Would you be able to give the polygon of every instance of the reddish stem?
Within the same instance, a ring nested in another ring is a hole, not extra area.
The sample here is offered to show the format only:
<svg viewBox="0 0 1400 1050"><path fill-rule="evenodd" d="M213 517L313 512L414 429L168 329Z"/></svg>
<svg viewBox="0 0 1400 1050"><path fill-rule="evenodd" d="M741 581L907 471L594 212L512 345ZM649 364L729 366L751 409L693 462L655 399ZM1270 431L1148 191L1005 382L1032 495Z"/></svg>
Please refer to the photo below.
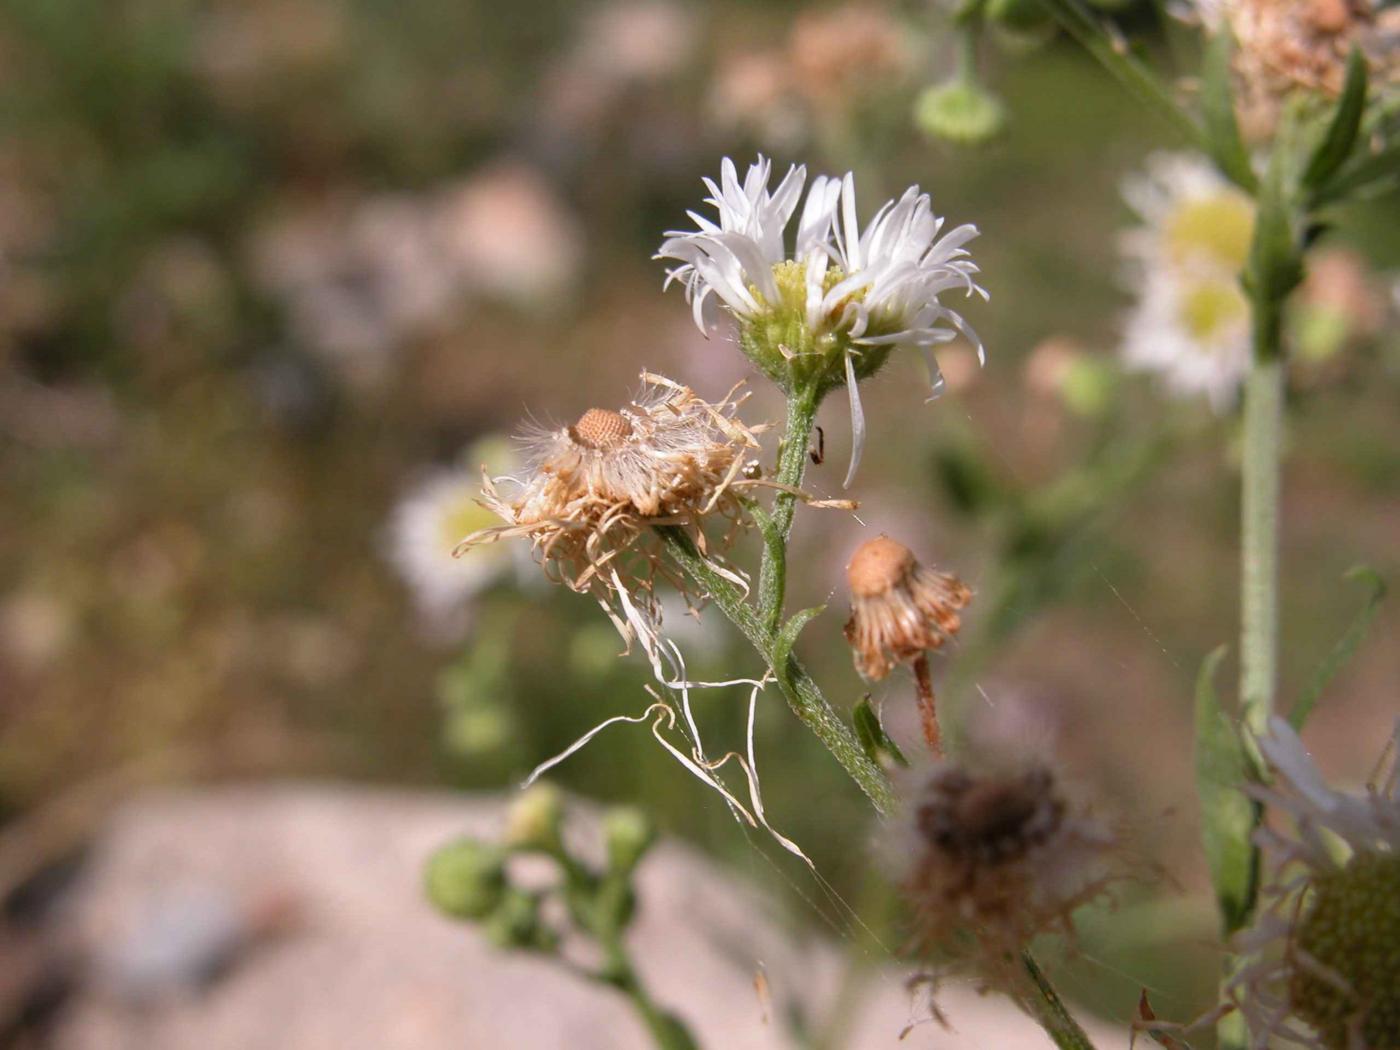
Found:
<svg viewBox="0 0 1400 1050"><path fill-rule="evenodd" d="M942 756L941 740L936 711L936 699L932 684L927 654L921 654L914 663L913 667L917 685L917 690L922 726L927 745L931 753L936 756Z"/></svg>

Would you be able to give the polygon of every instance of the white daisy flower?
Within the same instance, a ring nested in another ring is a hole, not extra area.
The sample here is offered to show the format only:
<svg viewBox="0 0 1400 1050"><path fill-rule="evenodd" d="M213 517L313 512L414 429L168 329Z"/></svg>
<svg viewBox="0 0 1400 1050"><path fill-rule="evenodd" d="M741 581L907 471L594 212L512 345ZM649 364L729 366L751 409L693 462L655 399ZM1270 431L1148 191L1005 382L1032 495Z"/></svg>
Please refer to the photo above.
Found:
<svg viewBox="0 0 1400 1050"><path fill-rule="evenodd" d="M1320 1050L1389 1050L1400 1045L1400 768L1396 768L1400 723L1390 744L1391 771L1363 794L1349 794L1329 788L1292 727L1277 717L1259 747L1274 774L1273 786L1256 790L1257 799L1288 819L1289 831L1266 826L1256 836L1272 875L1262 894L1258 916L1236 945L1252 959L1233 981L1230 997L1249 1023L1252 1050L1264 1050L1277 1038Z"/></svg>
<svg viewBox="0 0 1400 1050"><path fill-rule="evenodd" d="M477 442L462 456L462 467L439 470L418 482L403 497L394 510L389 529L388 556L411 590L420 613L428 620L451 618L460 613L472 597L493 583L512 566L513 556L505 547L494 547L471 559L454 558L453 552L463 537L495 522L495 514L481 504L480 470L483 462L497 471L508 469L512 458L507 442L497 438Z"/></svg>
<svg viewBox="0 0 1400 1050"><path fill-rule="evenodd" d="M965 224L943 234L944 219L934 216L928 195L911 186L898 201L886 202L862 230L858 221L853 176L815 178L802 198L807 169L794 166L770 192L771 163L761 156L741 182L731 159L724 159L720 183L705 179L718 221L690 212L696 231L669 231L656 257L679 261L667 278L682 283L700 329L707 332L707 304L717 301L739 320L740 347L765 373L788 392L815 385L820 396L845 382L851 399L854 435L851 477L858 462L864 427L856 383L879 369L895 346L929 349L964 333L983 355L982 345L960 314L940 303L941 294L955 289L988 297L974 279L978 269L963 246L978 234L975 226ZM803 203L789 252L786 230ZM936 364L930 361L935 395L941 386Z"/></svg>
<svg viewBox="0 0 1400 1050"><path fill-rule="evenodd" d="M1160 374L1170 390L1182 395L1205 394L1218 412L1231 406L1250 364L1249 304L1239 283L1253 233L1255 206L1250 199L1220 176L1203 156L1159 153L1149 159L1146 173L1128 180L1123 195L1144 223L1123 237L1122 246L1130 264L1129 281L1138 301L1126 324L1122 352L1127 365Z"/></svg>

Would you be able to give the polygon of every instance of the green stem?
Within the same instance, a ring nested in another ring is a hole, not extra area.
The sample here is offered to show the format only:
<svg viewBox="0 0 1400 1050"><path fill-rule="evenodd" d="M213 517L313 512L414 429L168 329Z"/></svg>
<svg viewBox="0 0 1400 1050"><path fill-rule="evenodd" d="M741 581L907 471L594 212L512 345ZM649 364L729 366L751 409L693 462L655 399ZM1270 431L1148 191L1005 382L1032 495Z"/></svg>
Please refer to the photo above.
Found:
<svg viewBox="0 0 1400 1050"><path fill-rule="evenodd" d="M1251 757L1260 761L1251 740L1265 733L1275 708L1278 655L1278 569L1280 473L1284 384L1284 366L1281 343L1281 299L1256 296L1251 301L1254 342L1253 360L1244 390L1243 453L1241 488L1241 580L1240 707L1249 735ZM1241 1016L1231 1013L1217 1024L1217 1044L1220 1050L1244 1050L1249 1036ZM1221 985L1228 984L1241 960L1227 953Z"/></svg>
<svg viewBox="0 0 1400 1050"><path fill-rule="evenodd" d="M657 1050L699 1050L699 1045L683 1022L673 1014L660 1007L650 996L641 982L620 944L616 943L608 946L608 975L604 980L625 995L647 1028Z"/></svg>
<svg viewBox="0 0 1400 1050"><path fill-rule="evenodd" d="M882 814L890 811L893 801L891 790L883 772L865 753L852 729L831 707L817 685L794 656L779 661L776 631L769 628L746 602L738 588L714 571L684 532L672 525L658 528L669 552L745 636L770 667L791 709L832 754Z"/></svg>
<svg viewBox="0 0 1400 1050"><path fill-rule="evenodd" d="M1242 482L1241 671L1241 707L1245 723L1257 737L1265 732L1274 709L1277 672L1279 485L1283 390L1283 365L1277 353L1277 329L1271 335L1266 331L1256 332L1259 339L1273 341L1271 354L1257 353L1245 386ZM1269 325L1269 317L1260 318L1261 325Z"/></svg>
<svg viewBox="0 0 1400 1050"><path fill-rule="evenodd" d="M956 77L960 83L975 87L978 83L977 68L978 48L981 26L981 20L970 20L958 27L956 61Z"/></svg>
<svg viewBox="0 0 1400 1050"><path fill-rule="evenodd" d="M776 492L765 535L765 542L759 577L758 595L761 620L771 634L781 623L786 583L786 546L792 525L796 502L795 490L799 489L805 475L811 433L814 425L819 397L817 386L813 383L796 391L788 400L786 429L779 453L776 482L786 488Z"/></svg>
<svg viewBox="0 0 1400 1050"><path fill-rule="evenodd" d="M1029 951L1022 953L1021 960L1035 995L1026 997L1026 1002L1038 1022L1060 1050L1095 1050L1092 1041L1071 1015L1055 989Z"/></svg>
<svg viewBox="0 0 1400 1050"><path fill-rule="evenodd" d="M1205 149L1204 137L1198 125L1176 102L1157 76L1123 46L1121 42L1110 37L1096 18L1086 10L1078 0L1043 0L1063 30L1082 46L1131 93L1166 120L1182 137L1198 148Z"/></svg>

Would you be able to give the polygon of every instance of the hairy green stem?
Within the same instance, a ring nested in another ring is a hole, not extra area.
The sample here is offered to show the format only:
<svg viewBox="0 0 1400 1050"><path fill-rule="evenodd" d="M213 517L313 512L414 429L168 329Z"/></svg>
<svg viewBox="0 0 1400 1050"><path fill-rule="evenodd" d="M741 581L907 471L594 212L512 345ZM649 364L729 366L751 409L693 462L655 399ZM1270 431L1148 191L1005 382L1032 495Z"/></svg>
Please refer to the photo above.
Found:
<svg viewBox="0 0 1400 1050"><path fill-rule="evenodd" d="M1275 705L1278 639L1278 555L1280 455L1282 431L1283 365L1276 352L1267 357L1257 353L1245 386L1241 515L1241 709L1246 725L1257 736L1265 732Z"/></svg>
<svg viewBox="0 0 1400 1050"><path fill-rule="evenodd" d="M1038 1022L1060 1050L1095 1050L1092 1042L1082 1028L1073 1018L1051 983L1029 951L1022 953L1021 961L1035 994L1026 997L1026 1002Z"/></svg>
<svg viewBox="0 0 1400 1050"><path fill-rule="evenodd" d="M1131 54L1122 41L1111 37L1098 20L1077 0L1042 0L1065 32L1074 39L1131 93L1170 124L1180 135L1197 148L1205 148L1204 138L1200 128L1173 98L1161 81L1147 66Z"/></svg>
<svg viewBox="0 0 1400 1050"><path fill-rule="evenodd" d="M769 666L792 710L838 761L881 814L889 814L895 801L885 774L866 753L849 725L834 711L811 676L791 652L792 638L784 640L781 628L786 579L786 549L796 505L796 494L805 474L810 437L821 393L815 385L799 389L788 397L787 428L779 455L777 482L784 487L776 494L771 512L755 511L764 538L757 611L749 605L739 587L714 569L683 530L674 526L659 526L656 530L673 558L744 635ZM1035 993L1026 997L1032 1012L1062 1050L1094 1050L1091 1042L1069 1013L1050 982L1028 951L1021 958Z"/></svg>
<svg viewBox="0 0 1400 1050"><path fill-rule="evenodd" d="M771 634L781 623L786 584L786 546L795 511L796 495L805 475L810 438L820 397L816 383L798 389L788 400L786 429L780 449L775 481L784 488L777 490L769 518L760 570L758 593L761 620Z"/></svg>
<svg viewBox="0 0 1400 1050"><path fill-rule="evenodd" d="M832 754L882 814L891 809L893 799L889 783L880 768L866 755L852 729L831 707L817 685L794 656L779 659L777 633L764 624L736 586L716 572L697 550L690 538L673 525L658 528L670 554L703 589L721 610L739 629L768 664L792 710Z"/></svg>

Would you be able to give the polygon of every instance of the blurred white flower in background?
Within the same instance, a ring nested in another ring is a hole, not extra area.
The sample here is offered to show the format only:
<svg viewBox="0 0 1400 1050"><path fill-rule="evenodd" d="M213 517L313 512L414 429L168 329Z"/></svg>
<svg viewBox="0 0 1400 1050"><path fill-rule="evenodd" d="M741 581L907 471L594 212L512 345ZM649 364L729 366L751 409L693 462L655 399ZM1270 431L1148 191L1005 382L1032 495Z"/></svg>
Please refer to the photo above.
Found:
<svg viewBox="0 0 1400 1050"><path fill-rule="evenodd" d="M433 227L445 252L445 259L465 290L530 309L545 309L570 296L578 278L583 256L582 234L578 222L539 171L521 162L502 160L485 167L442 194L434 211Z"/></svg>
<svg viewBox="0 0 1400 1050"><path fill-rule="evenodd" d="M1122 249L1129 262L1129 282L1138 299L1124 331L1123 356L1128 366L1158 373L1171 391L1184 395L1205 394L1218 412L1231 407L1250 362L1249 306L1239 282L1253 232L1255 212L1253 202L1219 175L1204 157L1185 153L1158 153L1149 158L1145 172L1126 181L1123 195L1144 223L1122 237Z"/></svg>
<svg viewBox="0 0 1400 1050"><path fill-rule="evenodd" d="M515 559L510 544L491 544L463 559L452 555L464 536L496 523L495 515L480 504L482 464L492 475L508 472L516 462L509 441L494 435L476 442L460 456L460 466L439 470L421 479L407 490L394 509L389 526L387 555L410 589L425 627L441 637L460 635L468 623L471 600L510 571Z"/></svg>
<svg viewBox="0 0 1400 1050"><path fill-rule="evenodd" d="M695 12L684 5L657 0L618 0L591 11L581 27L572 58L574 64L609 80L645 82L662 80L673 75L686 65L694 55L699 36Z"/></svg>
<svg viewBox="0 0 1400 1050"><path fill-rule="evenodd" d="M806 139L848 134L847 124L882 93L897 91L918 70L918 58L928 47L913 25L902 23L880 7L863 4L849 4L832 8L804 11L793 21L786 39L774 45L735 53L725 48L712 78L709 103L712 118L722 127L750 132L772 148L795 151Z"/></svg>
<svg viewBox="0 0 1400 1050"><path fill-rule="evenodd" d="M497 160L462 180L419 195L384 195L357 202L324 201L276 218L254 235L250 251L254 280L286 307L294 340L320 357L354 386L372 386L384 378L402 344L464 322L465 308L474 299L496 300L518 309L537 311L567 302L582 264L582 236L576 218L537 170L519 161Z"/></svg>

